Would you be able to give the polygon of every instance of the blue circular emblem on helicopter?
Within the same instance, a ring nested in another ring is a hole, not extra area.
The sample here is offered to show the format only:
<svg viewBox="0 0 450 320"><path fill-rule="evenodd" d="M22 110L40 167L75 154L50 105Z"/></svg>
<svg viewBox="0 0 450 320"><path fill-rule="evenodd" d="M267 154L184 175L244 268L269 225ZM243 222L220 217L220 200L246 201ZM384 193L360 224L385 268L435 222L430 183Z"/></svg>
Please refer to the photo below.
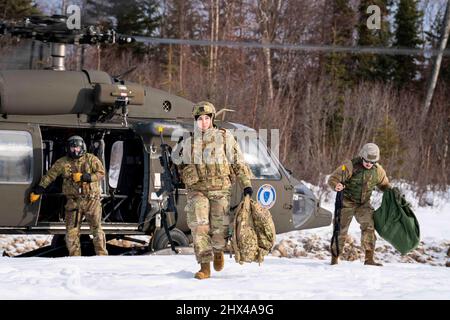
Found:
<svg viewBox="0 0 450 320"><path fill-rule="evenodd" d="M264 184L258 189L257 196L257 200L261 206L267 209L270 209L275 204L276 198L276 192L273 186L272 186L268 184Z"/></svg>

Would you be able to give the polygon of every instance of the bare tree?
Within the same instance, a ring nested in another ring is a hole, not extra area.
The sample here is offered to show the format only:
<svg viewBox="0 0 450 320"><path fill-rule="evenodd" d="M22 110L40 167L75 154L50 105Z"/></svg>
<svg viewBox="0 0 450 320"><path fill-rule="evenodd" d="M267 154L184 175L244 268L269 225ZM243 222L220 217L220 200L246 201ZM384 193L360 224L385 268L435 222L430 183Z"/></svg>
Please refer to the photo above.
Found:
<svg viewBox="0 0 450 320"><path fill-rule="evenodd" d="M422 114L422 121L424 121L428 113L431 103L439 74L443 55L443 52L446 47L450 32L450 1L447 1L447 3L442 30L440 43L439 44L439 53L436 57L433 68L432 73L426 95L426 97Z"/></svg>
<svg viewBox="0 0 450 320"><path fill-rule="evenodd" d="M277 31L280 25L280 18L282 14L282 7L284 2L280 0L257 0L257 9L256 14L259 26L259 31L261 35L261 42L265 44L273 43L277 35ZM273 85L273 75L271 57L271 52L270 48L264 48L263 50L265 67L267 88L267 97L268 105L272 106L275 97Z"/></svg>

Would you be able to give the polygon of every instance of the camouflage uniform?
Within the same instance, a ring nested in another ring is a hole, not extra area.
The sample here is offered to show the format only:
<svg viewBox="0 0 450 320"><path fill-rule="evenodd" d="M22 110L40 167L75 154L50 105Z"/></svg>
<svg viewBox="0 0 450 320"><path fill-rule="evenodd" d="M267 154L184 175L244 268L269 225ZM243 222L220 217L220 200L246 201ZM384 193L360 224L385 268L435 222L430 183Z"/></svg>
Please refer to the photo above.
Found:
<svg viewBox="0 0 450 320"><path fill-rule="evenodd" d="M342 174L342 166L336 169L331 175L328 181L329 186L334 189L338 183L342 181L345 186L344 193L343 207L341 211L341 215L340 228L338 240L339 246L339 252L342 252L345 241L351 221L354 215L360 225L361 233L361 243L365 251L374 251L376 239L374 228L373 212L374 210L370 204L370 198L375 186L383 190L390 188L389 181L384 170L380 164L376 164L370 169L366 169L362 163L362 159L359 157L344 162L346 169Z"/></svg>
<svg viewBox="0 0 450 320"><path fill-rule="evenodd" d="M232 134L222 129L211 127L203 132L196 128L193 136L186 139L175 148L174 163L178 165L183 182L186 186L188 192L185 210L187 214L187 222L193 236L194 249L198 263L202 264L211 262L213 258L213 253L222 252L225 248L230 219L229 212L232 180L236 176L243 188L251 187L250 172L244 161L238 144Z"/></svg>
<svg viewBox="0 0 450 320"><path fill-rule="evenodd" d="M79 158L75 159L65 156L57 160L55 163L42 178L39 185L44 188L50 185L60 174L63 178L62 192L67 198L65 209L66 239L66 245L71 256L81 256L80 239L80 229L83 216L85 216L89 224L93 238L94 247L97 255L107 255L105 235L101 226L101 216L102 212L100 196L101 192L100 185L100 180L104 178L105 172L103 165L99 159L93 154L86 153ZM73 182L72 174L78 172L91 174L91 182Z"/></svg>

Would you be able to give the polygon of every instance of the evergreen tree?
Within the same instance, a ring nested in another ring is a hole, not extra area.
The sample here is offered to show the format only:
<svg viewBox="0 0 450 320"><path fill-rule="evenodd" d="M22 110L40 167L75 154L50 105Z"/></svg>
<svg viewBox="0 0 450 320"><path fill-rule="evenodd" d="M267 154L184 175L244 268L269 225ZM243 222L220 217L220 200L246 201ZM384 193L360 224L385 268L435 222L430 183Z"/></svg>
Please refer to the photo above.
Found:
<svg viewBox="0 0 450 320"><path fill-rule="evenodd" d="M163 27L165 30L164 34L168 37L171 37L187 39L201 39L203 35L201 33L207 33L207 31L202 24L202 19L201 14L206 13L201 12L201 8L194 6L193 1L166 0L165 16L164 18L165 24Z"/></svg>
<svg viewBox="0 0 450 320"><path fill-rule="evenodd" d="M120 33L132 35L142 35L149 36L153 34L159 26L160 16L158 10L158 3L154 0L140 0L128 1L116 0L113 1L112 12L113 16L117 19L117 31Z"/></svg>
<svg viewBox="0 0 450 320"><path fill-rule="evenodd" d="M83 9L84 13L83 12L84 19L82 20L83 24L90 24L94 25L99 24L105 26L109 28L113 26L112 15L112 5L111 1L105 0L86 0L86 3Z"/></svg>
<svg viewBox="0 0 450 320"><path fill-rule="evenodd" d="M160 25L159 1L153 0L87 0L85 11L90 23L103 25L107 28L114 28L119 34L131 35L154 36L159 31ZM118 47L112 50L119 54L130 49L134 54L141 57L154 51L152 48L141 43L134 43L127 45Z"/></svg>
<svg viewBox="0 0 450 320"><path fill-rule="evenodd" d="M327 141L332 146L337 145L342 135L342 127L344 118L343 114L344 94L345 89L353 82L352 66L353 62L352 56L346 53L330 53L326 59L325 70L330 77L330 90L337 90L339 93L335 100L326 102L331 106L331 112L327 114L326 125L327 123ZM327 42L335 46L350 46L354 45L354 33L356 25L356 13L351 7L347 0L331 0L326 2L329 6L326 10L329 14L329 24L327 28L329 31L329 38L323 39Z"/></svg>
<svg viewBox="0 0 450 320"><path fill-rule="evenodd" d="M391 38L390 23L388 18L389 12L389 5L392 0L361 0L359 8L358 37L358 46L389 47ZM392 71L393 61L392 56L376 54L360 54L355 57L356 61L356 74L360 80L377 80L386 81L390 79ZM380 8L381 18L381 28L372 30L368 28L367 23L368 14L367 13L367 8L371 5L376 5Z"/></svg>
<svg viewBox="0 0 450 320"><path fill-rule="evenodd" d="M349 46L353 45L353 34L356 22L356 14L350 6L348 0L333 0L329 2L330 7L326 10L331 13L331 17L329 30L331 38L327 39L327 42L331 42L332 45L339 46ZM331 53L328 58L325 69L326 71L331 77L334 83L339 87L343 87L350 81L351 77L350 70L352 62L351 55L340 53Z"/></svg>
<svg viewBox="0 0 450 320"><path fill-rule="evenodd" d="M418 8L418 0L399 0L398 7L395 17L395 22L396 26L394 47L418 48L423 43L419 36L421 21L423 14ZM401 87L415 80L419 75L419 68L418 59L420 58L410 55L395 55L394 72L393 77L397 85Z"/></svg>
<svg viewBox="0 0 450 320"><path fill-rule="evenodd" d="M36 7L32 0L0 0L0 20L17 20L27 16L38 14L40 13Z"/></svg>
<svg viewBox="0 0 450 320"><path fill-rule="evenodd" d="M154 34L158 28L160 23L159 4L158 0L112 0L108 1L104 0L87 0L86 7L86 12L90 20L97 19L97 22L102 24L115 27L116 31L122 34L133 35L140 35L149 36Z"/></svg>

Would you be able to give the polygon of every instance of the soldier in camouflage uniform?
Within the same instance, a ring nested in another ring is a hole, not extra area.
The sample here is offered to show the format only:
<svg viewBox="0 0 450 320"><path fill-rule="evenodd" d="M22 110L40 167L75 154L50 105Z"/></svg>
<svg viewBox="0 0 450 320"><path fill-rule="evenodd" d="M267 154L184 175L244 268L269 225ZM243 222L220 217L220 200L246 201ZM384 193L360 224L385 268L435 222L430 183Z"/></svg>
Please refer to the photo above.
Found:
<svg viewBox="0 0 450 320"><path fill-rule="evenodd" d="M188 191L186 209L188 225L192 233L196 258L201 267L194 277L198 279L205 279L210 277L210 263L212 259L215 271L222 271L224 264L224 257L223 252L226 245L226 239L230 222L230 202L232 177L236 176L244 190L244 195L253 195L250 179L250 172L244 161L239 147L233 135L225 130L216 128L213 123L216 111L211 103L203 101L193 105L193 115L195 119L194 134L177 145L173 154L173 160L180 170L182 179Z"/></svg>
<svg viewBox="0 0 450 320"><path fill-rule="evenodd" d="M67 202L65 207L66 243L70 256L81 256L80 239L80 229L83 216L85 216L90 225L95 251L97 255L107 255L105 234L102 229L101 222L102 210L100 196L101 192L100 185L100 180L104 178L105 172L102 162L94 155L86 152L86 146L82 138L78 136L71 136L67 142L67 155L57 160L54 164L42 178L38 186L36 186L30 196L30 201L33 202L38 200L40 196L45 190L58 176L62 175L63 179L62 192L67 197Z"/></svg>
<svg viewBox="0 0 450 320"><path fill-rule="evenodd" d="M361 242L362 246L365 251L365 265L372 265L381 266L381 264L374 261L374 255L376 238L374 230L374 223L373 214L374 210L370 204L370 200L372 192L376 186L383 191L391 187L385 171L378 162L380 157L380 152L378 146L373 143L366 143L360 151L359 156L351 160L347 160L343 163L346 171L342 171L342 165L333 172L328 181L329 186L336 191L344 190L344 195L343 206L341 213L340 227L338 241L339 252L342 252L351 221L354 215L360 225L361 233ZM338 264L338 257L332 256L331 265Z"/></svg>

